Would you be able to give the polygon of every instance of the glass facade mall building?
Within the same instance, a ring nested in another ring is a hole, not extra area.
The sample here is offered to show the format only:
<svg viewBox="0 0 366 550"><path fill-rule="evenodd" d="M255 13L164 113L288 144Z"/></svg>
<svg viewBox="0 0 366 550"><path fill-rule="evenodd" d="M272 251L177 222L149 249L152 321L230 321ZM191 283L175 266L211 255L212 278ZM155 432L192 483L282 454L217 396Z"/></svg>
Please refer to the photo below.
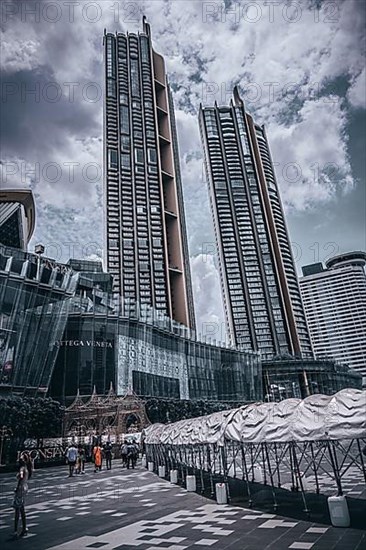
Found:
<svg viewBox="0 0 366 550"><path fill-rule="evenodd" d="M261 371L257 356L253 354L222 348L193 340L177 326L173 327L158 318L143 320L143 313L135 318L116 313L105 316L96 310L80 313L79 309L86 309L82 297L71 300L67 326L62 340L56 343L59 349L50 388L50 394L59 400L64 401L65 397L76 394L78 389L82 395L89 395L95 385L98 394L107 393L111 380L119 395L124 395L130 387L139 395L167 398L188 399L203 399L233 401L244 401L256 399L261 395Z"/></svg>
<svg viewBox="0 0 366 550"><path fill-rule="evenodd" d="M127 304L120 298L112 297L110 276L100 271L98 263L85 265L70 261L64 265L15 249L0 245L0 392L36 395L49 395L68 405L79 389L82 395L90 395L95 387L98 394L107 393L112 382L118 394L122 395L131 387L138 395L170 398L224 400L243 402L261 399L262 394L261 367L257 354L218 346L196 340L194 331L144 304Z"/></svg>
<svg viewBox="0 0 366 550"><path fill-rule="evenodd" d="M67 300L75 293L77 286L77 278L67 266L57 266L49 260L45 261L39 271L37 256L18 250L0 245L0 391L10 389L21 392L25 389L31 393L47 392L52 374L52 367L57 357L57 350L51 343L62 337L67 322Z"/></svg>
<svg viewBox="0 0 366 550"><path fill-rule="evenodd" d="M271 399L315 393L333 393L345 387L361 387L361 375L330 361L318 363L312 360L281 361L261 364L258 355L254 352L222 347L198 340L192 330L144 304L127 304L119 297L113 298L111 276L102 272L100 262L82 262L72 261L62 264L0 244L0 394L49 395L68 405L79 391L81 395L92 395L94 386L98 394L106 394L112 382L118 394L123 396L130 387L139 395L149 397L216 400L244 402Z"/></svg>

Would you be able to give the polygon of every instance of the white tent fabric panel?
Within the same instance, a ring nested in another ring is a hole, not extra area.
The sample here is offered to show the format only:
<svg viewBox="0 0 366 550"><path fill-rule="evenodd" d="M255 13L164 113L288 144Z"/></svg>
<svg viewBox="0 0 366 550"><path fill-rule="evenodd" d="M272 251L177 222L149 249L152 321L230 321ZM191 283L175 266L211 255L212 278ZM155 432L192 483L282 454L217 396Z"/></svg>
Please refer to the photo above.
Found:
<svg viewBox="0 0 366 550"><path fill-rule="evenodd" d="M230 440L256 443L267 441L285 441L292 429L292 424L296 418L297 407L302 401L297 399L289 399L278 403L266 403L249 405L238 409L234 417L234 421L228 425L225 431L225 438Z"/></svg>
<svg viewBox="0 0 366 550"><path fill-rule="evenodd" d="M354 438L356 433L361 434L357 437L366 437L366 391L357 393L344 391L337 393L338 397L334 405L334 410L330 411L335 417L330 423L328 432L331 439L347 439L351 437Z"/></svg>
<svg viewBox="0 0 366 550"><path fill-rule="evenodd" d="M217 441L223 439L225 428L229 420L238 409L217 412L207 416L182 420L178 422L166 425L162 424L154 424L145 429L146 443L156 444L157 443L177 445L207 443L217 443Z"/></svg>
<svg viewBox="0 0 366 550"><path fill-rule="evenodd" d="M328 396L317 394L310 396L303 400L293 398L276 403L255 403L236 409L214 413L207 416L185 420L166 425L160 424L155 424L145 429L145 443L150 444L191 445L209 443L223 444L224 440L253 443L269 442L314 441L327 439L336 440L366 438L366 391L351 389L345 389L332 396Z"/></svg>

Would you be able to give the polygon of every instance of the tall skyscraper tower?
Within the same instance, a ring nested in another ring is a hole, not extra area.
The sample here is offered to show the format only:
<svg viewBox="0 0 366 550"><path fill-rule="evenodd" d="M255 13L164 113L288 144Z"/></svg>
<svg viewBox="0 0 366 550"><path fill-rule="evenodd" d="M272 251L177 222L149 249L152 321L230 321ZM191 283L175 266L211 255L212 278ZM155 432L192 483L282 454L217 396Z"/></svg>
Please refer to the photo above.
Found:
<svg viewBox="0 0 366 550"><path fill-rule="evenodd" d="M150 29L144 17L142 34L104 33L105 59L104 145L105 237L106 267L113 276L114 291L124 297L127 309L129 301L132 309L136 302L150 306L179 322L193 329L195 325L192 290L186 232L175 120L172 98L166 74L164 58L152 49Z"/></svg>
<svg viewBox="0 0 366 550"><path fill-rule="evenodd" d="M261 352L264 359L286 354L308 357L312 357L312 349L309 336L283 211L264 127L255 124L251 116L246 112L236 87L230 106L201 108L199 116L201 136L203 144L210 199L218 251L219 267L227 326L233 344L248 347Z"/></svg>
<svg viewBox="0 0 366 550"><path fill-rule="evenodd" d="M314 351L317 358L332 357L358 371L363 377L363 384L366 388L366 276L365 272L366 258L366 252L350 252L326 260L326 269L319 263L303 267L304 277L300 278L300 287Z"/></svg>

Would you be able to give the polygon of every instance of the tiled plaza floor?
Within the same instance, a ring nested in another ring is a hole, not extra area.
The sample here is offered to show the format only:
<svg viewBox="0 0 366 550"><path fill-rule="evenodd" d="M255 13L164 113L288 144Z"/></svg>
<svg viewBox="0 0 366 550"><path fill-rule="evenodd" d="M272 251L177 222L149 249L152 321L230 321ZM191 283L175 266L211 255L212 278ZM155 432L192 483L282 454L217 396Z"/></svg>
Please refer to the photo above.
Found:
<svg viewBox="0 0 366 550"><path fill-rule="evenodd" d="M15 483L14 474L1 474L0 479L1 486L0 503L1 520L0 527L0 549L5 550L12 548L38 550L84 550L89 549L116 550L183 550L187 549L240 550L296 550L363 550L366 546L366 530L345 529L291 519L268 513L227 505L222 506L161 479L139 467L135 470L123 470L117 462L111 471L94 474L90 464L85 475L68 478L66 467L36 470L31 480L27 508L29 532L27 537L14 541L9 541L12 531L13 511L11 507L12 493Z"/></svg>

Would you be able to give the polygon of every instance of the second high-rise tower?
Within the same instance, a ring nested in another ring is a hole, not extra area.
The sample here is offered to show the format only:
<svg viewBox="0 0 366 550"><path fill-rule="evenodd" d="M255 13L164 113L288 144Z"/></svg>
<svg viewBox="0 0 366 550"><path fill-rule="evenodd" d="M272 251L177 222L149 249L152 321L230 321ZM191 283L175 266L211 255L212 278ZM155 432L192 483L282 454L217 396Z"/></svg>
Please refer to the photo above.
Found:
<svg viewBox="0 0 366 550"><path fill-rule="evenodd" d="M243 102L234 88L234 99L229 106L200 108L200 127L205 156L205 160L218 254L220 275L223 293L225 314L232 343L259 351L264 359L270 359L277 355L312 356L312 350L278 188L264 128L256 124L250 115L246 113Z"/></svg>

